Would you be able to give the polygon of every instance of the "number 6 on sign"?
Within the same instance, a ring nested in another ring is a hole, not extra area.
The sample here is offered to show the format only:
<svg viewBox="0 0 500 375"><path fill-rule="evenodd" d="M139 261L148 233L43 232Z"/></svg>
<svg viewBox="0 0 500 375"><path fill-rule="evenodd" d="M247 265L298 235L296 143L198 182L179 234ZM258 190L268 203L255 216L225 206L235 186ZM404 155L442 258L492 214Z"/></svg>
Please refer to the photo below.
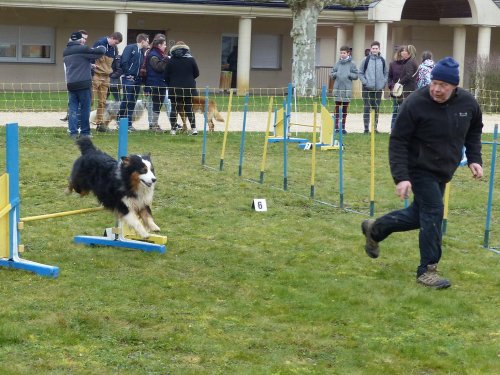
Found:
<svg viewBox="0 0 500 375"><path fill-rule="evenodd" d="M264 199L254 199L252 204L252 208L256 210L254 211L260 212L267 211L267 207L266 200Z"/></svg>

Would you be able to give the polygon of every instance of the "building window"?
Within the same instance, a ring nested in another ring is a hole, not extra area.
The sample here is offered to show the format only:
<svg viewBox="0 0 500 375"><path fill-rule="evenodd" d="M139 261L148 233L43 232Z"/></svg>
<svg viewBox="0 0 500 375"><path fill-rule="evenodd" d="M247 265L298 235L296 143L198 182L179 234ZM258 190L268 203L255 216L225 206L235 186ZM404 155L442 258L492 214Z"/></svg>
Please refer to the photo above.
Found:
<svg viewBox="0 0 500 375"><path fill-rule="evenodd" d="M252 36L251 63L251 69L269 69L276 70L281 69L282 41L282 37L279 35L261 35L257 34Z"/></svg>
<svg viewBox="0 0 500 375"><path fill-rule="evenodd" d="M55 29L51 27L16 26L0 25L0 62L18 62L41 63L54 63L54 47Z"/></svg>

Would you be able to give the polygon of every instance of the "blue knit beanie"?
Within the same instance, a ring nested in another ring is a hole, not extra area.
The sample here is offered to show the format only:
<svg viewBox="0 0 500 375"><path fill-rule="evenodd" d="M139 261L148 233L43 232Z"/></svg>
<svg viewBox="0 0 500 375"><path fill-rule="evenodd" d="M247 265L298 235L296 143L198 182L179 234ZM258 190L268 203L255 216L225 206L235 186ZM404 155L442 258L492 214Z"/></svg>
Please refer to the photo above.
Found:
<svg viewBox="0 0 500 375"><path fill-rule="evenodd" d="M437 62L435 66L431 72L431 80L437 80L449 83L455 85L459 85L459 65L457 61L451 57L446 57L441 60Z"/></svg>

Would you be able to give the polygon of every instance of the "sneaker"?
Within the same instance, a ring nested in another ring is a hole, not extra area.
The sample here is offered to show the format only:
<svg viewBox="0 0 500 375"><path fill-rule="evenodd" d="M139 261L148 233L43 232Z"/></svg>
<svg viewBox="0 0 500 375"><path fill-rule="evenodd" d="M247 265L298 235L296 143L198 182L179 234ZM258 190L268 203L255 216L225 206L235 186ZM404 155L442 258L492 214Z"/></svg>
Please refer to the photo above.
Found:
<svg viewBox="0 0 500 375"><path fill-rule="evenodd" d="M79 138L79 135L77 134L70 134L72 133L68 134L71 139L75 140Z"/></svg>
<svg viewBox="0 0 500 375"><path fill-rule="evenodd" d="M337 127L335 130L335 133L339 133L339 129Z"/></svg>
<svg viewBox="0 0 500 375"><path fill-rule="evenodd" d="M197 135L198 133L197 129L195 128L191 128L191 135Z"/></svg>
<svg viewBox="0 0 500 375"><path fill-rule="evenodd" d="M80 138L86 137L87 138L93 138L93 135L91 134L80 134Z"/></svg>
<svg viewBox="0 0 500 375"><path fill-rule="evenodd" d="M374 258L378 258L380 251L377 241L373 240L371 233L372 228L375 221L374 219L368 219L363 221L361 226L363 235L366 237L365 250L365 251L369 257Z"/></svg>
<svg viewBox="0 0 500 375"><path fill-rule="evenodd" d="M427 271L421 275L417 278L417 282L425 286L430 287L436 289L444 289L450 287L451 283L446 279L439 277L437 270L437 264L431 264L427 266Z"/></svg>
<svg viewBox="0 0 500 375"><path fill-rule="evenodd" d="M129 126L128 128L128 132L130 133L135 132L138 130L132 126Z"/></svg>
<svg viewBox="0 0 500 375"><path fill-rule="evenodd" d="M173 127L170 131L170 135L176 135L176 131Z"/></svg>
<svg viewBox="0 0 500 375"><path fill-rule="evenodd" d="M61 121L66 122L68 121L68 115L67 113L65 117L60 119Z"/></svg>
<svg viewBox="0 0 500 375"><path fill-rule="evenodd" d="M112 131L106 126L101 124L99 124L98 126L97 124L96 131L102 133L108 133Z"/></svg>
<svg viewBox="0 0 500 375"><path fill-rule="evenodd" d="M370 134L369 130L365 129L364 132L364 134Z"/></svg>
<svg viewBox="0 0 500 375"><path fill-rule="evenodd" d="M342 131L343 136L344 135L348 134L347 133L347 132L344 128Z"/></svg>

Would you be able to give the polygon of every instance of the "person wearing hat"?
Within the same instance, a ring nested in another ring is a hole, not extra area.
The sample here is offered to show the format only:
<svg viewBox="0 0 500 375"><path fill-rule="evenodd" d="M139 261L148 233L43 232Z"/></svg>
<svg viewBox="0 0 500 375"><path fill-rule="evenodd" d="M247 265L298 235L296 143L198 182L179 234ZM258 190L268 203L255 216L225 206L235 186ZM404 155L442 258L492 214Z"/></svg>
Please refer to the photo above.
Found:
<svg viewBox="0 0 500 375"><path fill-rule="evenodd" d="M459 87L459 64L451 57L446 57L438 62L432 70L430 85L420 88L408 96L402 104L390 137L389 148L389 161L391 173L396 186L396 195L405 200L413 191L413 201L409 207L391 212L375 220L369 219L362 222L362 232L365 237L365 251L370 258L377 258L380 252L379 243L392 233L419 229L420 262L416 275L419 284L437 289L448 288L452 284L438 275L437 266L441 258L442 226L444 208L443 197L445 186L452 178L462 158L462 152L464 145L469 169L476 180L483 177L481 152L482 114L479 104L471 94Z"/></svg>
<svg viewBox="0 0 500 375"><path fill-rule="evenodd" d="M72 33L66 47L63 52L64 68L69 100L68 108L69 113L68 120L69 136L75 140L78 136L78 124L80 121L80 136L91 136L89 121L91 102L91 92L92 84L91 65L94 60L99 58L104 55L106 51L105 47L90 48L85 45L85 39L82 33L78 31Z"/></svg>
<svg viewBox="0 0 500 375"><path fill-rule="evenodd" d="M171 58L166 66L164 76L166 84L169 89L169 98L172 104L172 108L170 114L171 134L175 136L176 130L177 115L178 111L183 110L187 117L190 123L192 136L198 134L196 126L195 117L192 107L192 96L198 96L195 79L199 76L199 69L196 60L191 56L189 47L183 41L178 41L170 50L170 54Z"/></svg>

